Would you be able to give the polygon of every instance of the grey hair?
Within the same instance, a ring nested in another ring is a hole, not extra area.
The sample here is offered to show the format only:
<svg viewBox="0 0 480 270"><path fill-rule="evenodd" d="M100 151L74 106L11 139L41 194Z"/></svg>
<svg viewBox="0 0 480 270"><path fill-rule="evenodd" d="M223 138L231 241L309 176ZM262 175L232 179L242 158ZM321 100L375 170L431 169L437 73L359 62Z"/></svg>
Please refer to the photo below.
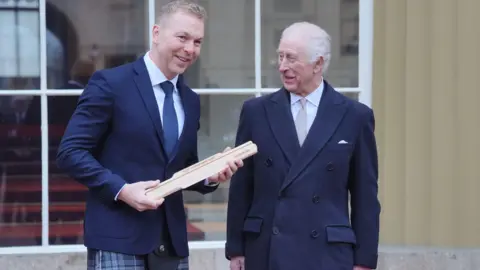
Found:
<svg viewBox="0 0 480 270"><path fill-rule="evenodd" d="M194 1L182 0L173 0L162 6L158 14L157 19L157 24L159 24L167 17L178 12L182 11L195 16L200 19L205 20L207 17L207 13L204 7Z"/></svg>
<svg viewBox="0 0 480 270"><path fill-rule="evenodd" d="M308 60L312 63L316 61L322 56L324 63L322 70L323 73L326 73L330 63L331 55L331 37L325 30L318 26L312 23L306 22L297 22L292 24L285 29L282 34L282 38L288 35L301 35L304 39L308 47L307 48L310 59Z"/></svg>

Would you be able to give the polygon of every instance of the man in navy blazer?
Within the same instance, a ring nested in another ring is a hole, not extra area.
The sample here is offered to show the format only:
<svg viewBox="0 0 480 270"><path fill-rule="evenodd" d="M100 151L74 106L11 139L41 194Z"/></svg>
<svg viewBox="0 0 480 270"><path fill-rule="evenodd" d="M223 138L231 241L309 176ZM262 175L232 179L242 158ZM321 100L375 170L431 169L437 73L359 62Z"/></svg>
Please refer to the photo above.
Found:
<svg viewBox="0 0 480 270"><path fill-rule="evenodd" d="M199 97L183 81L181 74L196 60L200 52L204 30L205 11L200 5L185 1L173 1L161 8L160 15L152 31L152 49L135 62L110 69L95 72L79 99L77 107L70 120L58 150L57 164L73 178L88 187L84 229L85 244L88 249L88 269L149 270L188 269L188 247L186 221L182 192L178 192L159 200L151 200L145 195L146 189L154 187L161 181L169 178L176 172L198 161L197 148L197 131L199 127L200 109ZM238 161L231 164L222 172L189 188L204 194L215 191L219 182L227 181L242 163Z"/></svg>
<svg viewBox="0 0 480 270"><path fill-rule="evenodd" d="M330 36L318 26L304 22L293 24L284 30L278 49L279 70L284 87L271 94L245 102L241 111L236 143L241 144L250 140L258 145L258 154L244 161L244 165L231 179L228 208L226 254L232 270L330 270L375 269L377 264L380 204L377 198L377 153L374 132L374 114L370 108L337 92L323 77L330 60Z"/></svg>

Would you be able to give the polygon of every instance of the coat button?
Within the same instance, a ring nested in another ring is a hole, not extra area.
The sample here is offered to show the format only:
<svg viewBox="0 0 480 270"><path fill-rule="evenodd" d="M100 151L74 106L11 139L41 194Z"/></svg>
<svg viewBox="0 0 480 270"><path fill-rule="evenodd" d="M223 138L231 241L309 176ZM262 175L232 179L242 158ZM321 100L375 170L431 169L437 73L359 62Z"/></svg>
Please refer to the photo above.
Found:
<svg viewBox="0 0 480 270"><path fill-rule="evenodd" d="M320 199L321 198L317 195L314 195L312 199L313 203L319 203Z"/></svg>
<svg viewBox="0 0 480 270"><path fill-rule="evenodd" d="M273 227L272 232L274 235L280 234L279 233L279 231L277 227Z"/></svg>
<svg viewBox="0 0 480 270"><path fill-rule="evenodd" d="M165 250L165 249L164 245L160 245L159 250L160 252L164 252Z"/></svg>
<svg viewBox="0 0 480 270"><path fill-rule="evenodd" d="M334 166L333 163L328 163L326 167L327 170L330 171L334 170Z"/></svg>
<svg viewBox="0 0 480 270"><path fill-rule="evenodd" d="M314 229L311 233L311 237L313 238L317 238L319 235L319 233L315 230Z"/></svg>
<svg viewBox="0 0 480 270"><path fill-rule="evenodd" d="M273 159L269 158L265 160L265 166L270 167L272 166L272 160Z"/></svg>

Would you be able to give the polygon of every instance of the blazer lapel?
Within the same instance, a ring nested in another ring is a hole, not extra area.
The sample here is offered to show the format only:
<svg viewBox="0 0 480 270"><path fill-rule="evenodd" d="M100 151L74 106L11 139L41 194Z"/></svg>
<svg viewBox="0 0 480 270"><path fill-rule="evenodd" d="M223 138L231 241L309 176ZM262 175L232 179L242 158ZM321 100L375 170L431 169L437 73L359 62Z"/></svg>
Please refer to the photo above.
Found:
<svg viewBox="0 0 480 270"><path fill-rule="evenodd" d="M142 57L134 63L134 68L137 74L134 78L137 88L141 96L145 106L154 125L158 138L161 143L163 152L165 156L165 153L163 147L163 132L161 120L158 105L154 93L150 78L148 74L147 70Z"/></svg>
<svg viewBox="0 0 480 270"><path fill-rule="evenodd" d="M347 106L344 99L337 95L335 91L325 82L324 92L317 111L317 114L299 153L296 161L292 166L282 186L282 190L289 186L310 163L323 148L334 133L347 110Z"/></svg>
<svg viewBox="0 0 480 270"><path fill-rule="evenodd" d="M298 144L296 131L290 107L290 102L288 96L288 91L283 88L281 90L273 94L269 100L265 103L265 107L269 124L275 139L285 155L290 165L292 165L297 157L298 152L300 148Z"/></svg>

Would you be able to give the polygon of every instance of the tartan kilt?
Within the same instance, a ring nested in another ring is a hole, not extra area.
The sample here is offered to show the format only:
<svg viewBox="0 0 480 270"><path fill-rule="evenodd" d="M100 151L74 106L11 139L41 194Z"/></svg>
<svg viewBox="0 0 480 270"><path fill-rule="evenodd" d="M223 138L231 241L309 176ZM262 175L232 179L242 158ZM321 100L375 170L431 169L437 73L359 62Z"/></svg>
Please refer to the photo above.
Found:
<svg viewBox="0 0 480 270"><path fill-rule="evenodd" d="M148 270L146 265L146 256L124 254L100 250L88 249L87 256L87 270ZM188 257L180 260L177 270L189 270L189 263Z"/></svg>

